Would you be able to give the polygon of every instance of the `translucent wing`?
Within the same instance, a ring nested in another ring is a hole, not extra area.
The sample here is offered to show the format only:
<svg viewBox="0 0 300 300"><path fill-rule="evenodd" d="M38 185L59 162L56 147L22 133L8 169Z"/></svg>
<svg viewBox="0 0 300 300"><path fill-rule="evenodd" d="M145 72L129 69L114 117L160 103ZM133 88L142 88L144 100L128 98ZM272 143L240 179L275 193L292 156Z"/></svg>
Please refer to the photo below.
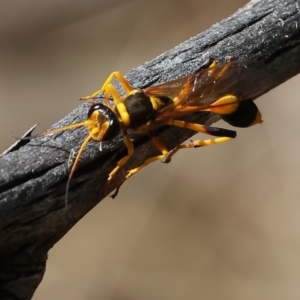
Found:
<svg viewBox="0 0 300 300"><path fill-rule="evenodd" d="M157 120L160 121L182 115L183 108L190 107L192 111L200 111L207 108L221 97L229 94L237 97L237 101L241 101L249 99L253 99L259 96L269 88L272 82L270 74L265 71L266 66L262 63L257 61L232 61L222 64L217 64L213 67L205 69L188 76L156 86L150 87L144 90L146 94L160 97L165 96L173 100L171 103L157 113Z"/></svg>

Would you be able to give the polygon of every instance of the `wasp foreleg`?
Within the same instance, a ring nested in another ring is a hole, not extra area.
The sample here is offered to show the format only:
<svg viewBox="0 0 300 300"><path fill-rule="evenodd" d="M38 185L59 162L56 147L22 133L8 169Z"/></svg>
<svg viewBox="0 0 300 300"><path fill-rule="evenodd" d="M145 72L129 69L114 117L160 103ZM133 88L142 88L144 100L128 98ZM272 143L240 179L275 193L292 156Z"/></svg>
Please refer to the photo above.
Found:
<svg viewBox="0 0 300 300"><path fill-rule="evenodd" d="M113 81L114 77L117 78L120 83L123 87L126 93L126 94L130 93L133 89L130 84L125 78L119 71L114 71L116 72L112 72L103 85L102 88L96 91L90 95L86 96L80 98L80 100L88 100L96 98L99 94L103 92L105 93L107 89L108 86L111 85L112 81Z"/></svg>

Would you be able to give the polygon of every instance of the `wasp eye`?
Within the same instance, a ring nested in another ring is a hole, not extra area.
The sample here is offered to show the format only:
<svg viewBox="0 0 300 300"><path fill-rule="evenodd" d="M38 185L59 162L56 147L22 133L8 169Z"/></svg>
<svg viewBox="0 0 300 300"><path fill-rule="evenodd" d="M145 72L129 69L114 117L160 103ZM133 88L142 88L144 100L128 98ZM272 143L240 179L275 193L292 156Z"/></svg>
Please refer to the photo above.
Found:
<svg viewBox="0 0 300 300"><path fill-rule="evenodd" d="M96 104L95 104L91 106L88 112L87 116L88 120L94 112L97 111L102 110L104 105L102 104L98 104L100 103Z"/></svg>

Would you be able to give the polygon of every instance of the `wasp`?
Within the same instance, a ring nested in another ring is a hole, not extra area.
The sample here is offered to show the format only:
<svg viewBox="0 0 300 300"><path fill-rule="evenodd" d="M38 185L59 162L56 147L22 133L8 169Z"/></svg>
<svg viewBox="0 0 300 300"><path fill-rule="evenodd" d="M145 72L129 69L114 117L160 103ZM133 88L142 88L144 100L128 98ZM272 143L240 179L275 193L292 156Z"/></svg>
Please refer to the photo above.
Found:
<svg viewBox="0 0 300 300"><path fill-rule="evenodd" d="M210 58L193 74L154 86L135 90L120 72L113 72L107 79L101 89L90 95L79 99L84 100L89 100L97 98L99 94L104 93L104 103L93 103L89 110L85 121L49 131L41 135L46 135L86 125L88 133L77 154L70 172L67 187L77 167L80 158L85 148L90 141L102 142L111 140L122 133L128 154L121 158L108 176L107 185L111 182L119 170L130 158L134 152L134 145L129 136L128 131L148 134L153 144L157 149L159 154L153 157L148 158L139 166L128 171L123 182L147 165L158 160L169 162L174 154L181 149L201 147L221 143L236 137L236 131L187 122L181 119L186 115L201 111L211 112L219 115L223 120L236 127L247 127L262 122L261 114L253 100L269 89L271 82L269 74L265 71L265 65L257 61L247 61L231 60L224 63L218 63ZM217 137L212 139L196 140L186 144L182 144L176 147L170 152L160 139L155 135L154 130L164 125L177 126ZM112 83L117 79L125 91L125 95L121 96Z"/></svg>

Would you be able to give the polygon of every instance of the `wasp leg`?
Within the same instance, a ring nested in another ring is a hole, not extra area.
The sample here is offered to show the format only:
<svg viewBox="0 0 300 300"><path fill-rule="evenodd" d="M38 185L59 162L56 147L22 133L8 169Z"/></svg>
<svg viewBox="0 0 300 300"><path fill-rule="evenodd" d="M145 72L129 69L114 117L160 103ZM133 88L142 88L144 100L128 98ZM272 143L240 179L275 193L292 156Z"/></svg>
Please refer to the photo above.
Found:
<svg viewBox="0 0 300 300"><path fill-rule="evenodd" d="M194 80L189 80L183 87L180 92L178 96L173 99L173 104L176 106L180 105L181 101L181 99L187 95L191 90L191 86L195 85L194 84ZM205 69L210 69L213 70L209 72L213 72L214 68L216 64L216 60L212 58L210 58L204 62L198 69L195 73ZM225 65L224 69L227 68ZM223 73L223 70L222 71Z"/></svg>
<svg viewBox="0 0 300 300"><path fill-rule="evenodd" d="M221 78L228 69L230 65L231 64L229 64L231 60L227 60L225 64L224 65L223 69L216 74L218 75L214 78L217 79ZM212 70L209 71L210 76L214 74L215 69L211 68L214 67L216 65L216 61L213 61L211 65L208 67Z"/></svg>
<svg viewBox="0 0 300 300"><path fill-rule="evenodd" d="M194 123L190 123L185 121L179 120L174 120L172 119L168 121L164 124L176 126L178 127L190 129L194 131L202 133L220 137L224 137L235 138L236 136L236 132L234 131L222 128L206 126L204 125Z"/></svg>
<svg viewBox="0 0 300 300"><path fill-rule="evenodd" d="M153 157L151 157L145 160L144 163L137 167L133 169L129 170L129 171L126 176L126 179L130 178L130 177L149 164L158 160L161 160L167 157L169 152L166 147L159 139L159 138L154 135L153 136L150 132L152 142L157 149L158 149L161 154Z"/></svg>
<svg viewBox="0 0 300 300"><path fill-rule="evenodd" d="M106 188L107 188L115 175L119 170L130 158L133 155L134 151L134 146L126 130L125 132L124 130L123 135L124 141L126 145L128 150L128 154L120 160L119 160L117 165L110 173L106 184ZM127 178L126 176L125 178L117 187L112 195L109 196L114 199L118 194L121 187L126 180Z"/></svg>
<svg viewBox="0 0 300 300"><path fill-rule="evenodd" d="M133 154L134 152L134 146L127 132L125 131L124 130L123 135L124 141L126 145L128 152L128 154L118 161L117 165L110 173L108 177L107 184L111 184L110 183L115 175L118 171L129 159Z"/></svg>
<svg viewBox="0 0 300 300"><path fill-rule="evenodd" d="M127 94L133 90L133 89L129 83L120 72L116 71L114 73L113 71L104 83L101 89L98 90L90 95L83 97L80 98L80 100L89 100L95 98L101 93L106 91L108 85L111 85L112 80L113 82L114 77L118 79L120 83L123 87L126 93Z"/></svg>
<svg viewBox="0 0 300 300"><path fill-rule="evenodd" d="M236 137L236 132L234 131L221 128L213 127L207 127L203 125L193 123L189 123L184 121L178 120L170 120L166 123L169 125L173 125L178 127L187 128L197 132L208 134L215 136L219 136L219 138L212 139L198 140L191 142L193 143L179 145L172 150L168 155L165 161L168 164L171 160L172 156L176 154L180 149L195 148L212 145L224 142Z"/></svg>
<svg viewBox="0 0 300 300"><path fill-rule="evenodd" d="M197 148L212 145L220 143L225 142L231 139L232 138L226 137L219 137L221 138L209 139L201 140L191 141L191 143L178 145L178 146L173 149L173 150L169 152L164 162L167 163L168 163L172 160L171 159L179 150L184 149L193 148Z"/></svg>
<svg viewBox="0 0 300 300"><path fill-rule="evenodd" d="M202 63L202 65L200 65L200 67L193 73L197 73L203 70L210 68L215 67L215 66L217 63L215 59L211 57L210 56L207 60Z"/></svg>
<svg viewBox="0 0 300 300"><path fill-rule="evenodd" d="M111 197L113 199L117 196L121 187L126 180L126 179L122 181L117 187L114 192L110 195L108 196Z"/></svg>
<svg viewBox="0 0 300 300"><path fill-rule="evenodd" d="M119 103L123 102L123 101L119 93L116 89L112 84L108 84L106 87L106 89L104 91L105 102L104 102L108 107L112 107L111 106L109 103L109 99L111 96L116 106Z"/></svg>
<svg viewBox="0 0 300 300"><path fill-rule="evenodd" d="M214 113L220 114L221 115L225 115L233 113L238 107L240 103L239 102L237 97L233 95L227 95L220 98L209 106L208 110Z"/></svg>
<svg viewBox="0 0 300 300"><path fill-rule="evenodd" d="M241 105L237 97L233 95L227 95L220 98L214 102L206 106L204 106L200 108L196 106L186 106L180 107L178 108L178 112L186 114L190 114L196 112L202 111L205 112L205 111L212 112L218 114L222 116L231 114L235 112L239 106L240 105Z"/></svg>
<svg viewBox="0 0 300 300"><path fill-rule="evenodd" d="M173 105L178 107L179 110L180 108L182 98L184 98L191 90L191 86L195 85L194 84L194 82L190 80L187 81L187 82L180 91L179 95L173 99ZM196 111L199 111L199 107L198 110Z"/></svg>

